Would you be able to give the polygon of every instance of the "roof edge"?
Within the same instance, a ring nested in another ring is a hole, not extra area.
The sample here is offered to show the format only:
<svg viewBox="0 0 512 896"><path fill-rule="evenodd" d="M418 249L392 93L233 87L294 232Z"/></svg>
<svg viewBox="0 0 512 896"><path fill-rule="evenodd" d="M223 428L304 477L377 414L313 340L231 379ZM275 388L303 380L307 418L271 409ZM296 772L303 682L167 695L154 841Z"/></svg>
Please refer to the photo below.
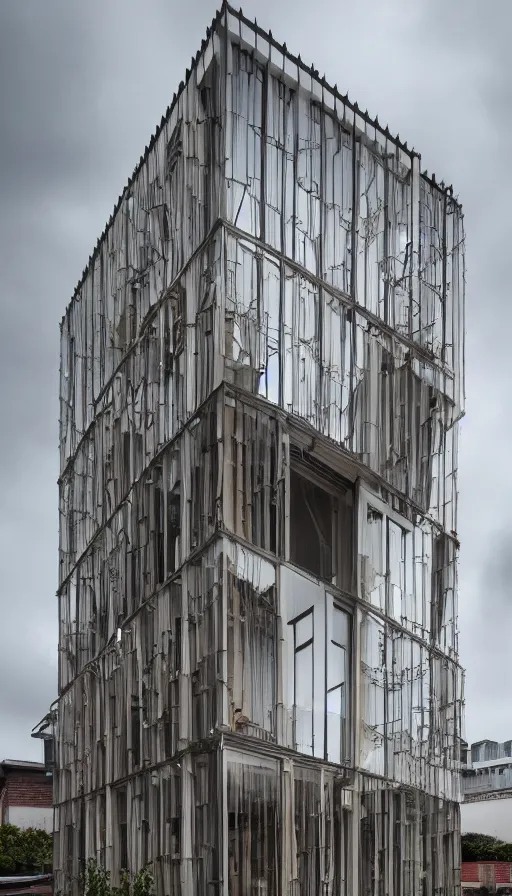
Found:
<svg viewBox="0 0 512 896"><path fill-rule="evenodd" d="M386 139L390 139L404 152L421 160L421 155L414 148L409 148L406 142L401 141L399 134L395 136L390 132L389 127L380 124L377 116L373 119L367 110L363 111L356 102L352 102L347 94L341 94L336 84L332 87L313 65L307 66L299 55L295 56L288 50L286 43L280 44L274 37L271 30L267 32L257 24L256 17L252 23L244 14L242 8L236 10L227 0L223 0L222 4L217 11L195 56L191 58L191 65L186 71L185 80L180 82L178 90L173 96L172 100L134 169L132 174L119 196L112 212L90 255L77 284L62 316L60 326L62 327L68 311L83 285L94 262L121 206L124 197L135 181L166 124L167 124L180 97L186 88L212 34L216 29L225 13L233 15L243 24L268 41L270 45L283 54L294 64L315 78L340 101L347 105L353 113L361 118L366 124L380 132ZM446 186L443 181L437 182L435 173L430 176L426 170L420 174L432 187L447 194L460 209L460 204L454 194L452 185Z"/></svg>
<svg viewBox="0 0 512 896"><path fill-rule="evenodd" d="M252 23L244 14L242 8L236 10L227 0L223 4L223 9L240 20L245 25L264 39L269 41L270 45L283 54L303 71L314 77L339 100L348 106L354 114L363 119L365 123L379 131L382 135L391 140L403 151L410 155L421 159L421 154L413 148L408 147L407 142L402 142L398 133L395 137L390 131L388 125L384 126L379 122L378 117L372 118L367 110L363 111L356 102L352 102L347 94L341 94L336 83L333 87L326 79L325 74L321 76L313 63L309 66L303 62L300 55L294 56L288 49L286 43L280 44L275 38L270 30L267 32L257 24L256 17ZM437 189L448 194L456 201L452 184L447 185L442 181L437 181L435 173L430 174L425 170L421 172L421 176Z"/></svg>

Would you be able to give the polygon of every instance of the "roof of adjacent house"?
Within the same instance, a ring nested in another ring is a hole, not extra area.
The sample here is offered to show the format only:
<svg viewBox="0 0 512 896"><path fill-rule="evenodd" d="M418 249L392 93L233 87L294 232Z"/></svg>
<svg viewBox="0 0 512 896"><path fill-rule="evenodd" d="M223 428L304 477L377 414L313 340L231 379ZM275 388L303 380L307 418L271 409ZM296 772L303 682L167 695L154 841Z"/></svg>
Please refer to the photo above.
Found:
<svg viewBox="0 0 512 896"><path fill-rule="evenodd" d="M44 763L38 762L18 760L5 759L0 762L0 769L11 768L17 768L32 771L45 771L45 767Z"/></svg>

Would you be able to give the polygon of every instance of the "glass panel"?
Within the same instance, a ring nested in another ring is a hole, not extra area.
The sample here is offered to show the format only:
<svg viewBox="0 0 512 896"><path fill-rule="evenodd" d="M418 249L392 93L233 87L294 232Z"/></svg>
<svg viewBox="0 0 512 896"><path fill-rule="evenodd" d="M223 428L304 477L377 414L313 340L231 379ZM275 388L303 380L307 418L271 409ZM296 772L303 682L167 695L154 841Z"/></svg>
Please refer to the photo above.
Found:
<svg viewBox="0 0 512 896"><path fill-rule="evenodd" d="M344 735L344 685L339 686L327 694L327 755L326 757L328 761L340 763L345 757L342 755Z"/></svg>
<svg viewBox="0 0 512 896"><path fill-rule="evenodd" d="M368 505L367 516L365 555L366 567L363 571L363 596L373 605L384 611L385 607L385 560L383 548L383 515Z"/></svg>
<svg viewBox="0 0 512 896"><path fill-rule="evenodd" d="M333 616L332 620L333 624L332 637L333 642L337 643L338 645L346 647L348 646L349 632L349 621L348 614L340 608L334 605L333 610Z"/></svg>
<svg viewBox="0 0 512 896"><path fill-rule="evenodd" d="M327 697L327 709L328 717L334 715L341 716L342 712L342 706L343 686L341 685L328 692Z"/></svg>
<svg viewBox="0 0 512 896"><path fill-rule="evenodd" d="M305 617L294 624L295 632L295 647L296 649L313 638L313 611Z"/></svg>
<svg viewBox="0 0 512 896"><path fill-rule="evenodd" d="M227 158L228 196L228 219L240 228L257 237L260 235L261 165L262 95L263 71L248 53L233 45L232 109L232 144Z"/></svg>
<svg viewBox="0 0 512 896"><path fill-rule="evenodd" d="M345 682L346 656L345 649L330 641L328 652L327 675L327 687L328 691L337 686Z"/></svg>
<svg viewBox="0 0 512 896"><path fill-rule="evenodd" d="M405 533L403 529L392 521L388 519L388 557L389 579L389 612L396 620L400 622L403 616L402 609L402 595L405 595L405 560L406 544Z"/></svg>
<svg viewBox="0 0 512 896"><path fill-rule="evenodd" d="M385 749L384 745L385 725L385 701L386 697L385 678L384 627L380 620L368 615L364 617L361 629L361 650L360 654L361 682L361 750L360 763L365 770L381 775L385 774Z"/></svg>
<svg viewBox="0 0 512 896"><path fill-rule="evenodd" d="M313 756L313 646L312 644L295 654L295 744L298 751Z"/></svg>

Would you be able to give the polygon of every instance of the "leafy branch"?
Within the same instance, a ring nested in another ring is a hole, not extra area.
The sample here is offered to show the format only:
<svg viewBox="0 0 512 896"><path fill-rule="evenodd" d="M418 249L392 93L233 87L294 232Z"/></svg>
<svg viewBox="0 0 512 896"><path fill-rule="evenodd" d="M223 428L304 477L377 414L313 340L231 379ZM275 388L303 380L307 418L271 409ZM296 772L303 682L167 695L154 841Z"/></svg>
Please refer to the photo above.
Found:
<svg viewBox="0 0 512 896"><path fill-rule="evenodd" d="M83 896L154 896L154 880L151 871L147 868L139 870L135 875L131 875L126 871L122 871L120 887L112 887L110 879L110 872L99 865L94 859L89 859L82 881Z"/></svg>

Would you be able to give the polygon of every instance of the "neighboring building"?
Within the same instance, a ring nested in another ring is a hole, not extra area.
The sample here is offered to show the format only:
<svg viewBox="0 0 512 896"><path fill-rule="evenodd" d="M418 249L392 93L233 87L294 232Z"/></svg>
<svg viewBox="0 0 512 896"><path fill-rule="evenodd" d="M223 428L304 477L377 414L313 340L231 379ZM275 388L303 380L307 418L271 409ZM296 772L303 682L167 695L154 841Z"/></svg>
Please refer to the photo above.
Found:
<svg viewBox="0 0 512 896"><path fill-rule="evenodd" d="M475 892L506 894L512 893L512 863L506 862L462 862L461 871L462 893L475 896Z"/></svg>
<svg viewBox="0 0 512 896"><path fill-rule="evenodd" d="M450 189L421 174L420 158L256 26L224 5L122 196L74 294L61 326L60 655L56 779L56 890L72 894L81 864L92 855L114 872L153 863L157 893L204 896L404 894L455 895L460 889L459 783L462 673L457 658L456 522L458 421L463 411L463 217Z"/></svg>
<svg viewBox="0 0 512 896"><path fill-rule="evenodd" d="M42 829L51 833L53 829L52 786L52 775L46 771L45 764L12 760L4 760L0 765L0 823L14 825L23 829L30 828Z"/></svg>
<svg viewBox="0 0 512 896"><path fill-rule="evenodd" d="M512 740L501 743L485 740L471 745L462 768L462 785L464 802L461 808L461 825L462 833L474 832L491 835L508 842L512 842Z"/></svg>

